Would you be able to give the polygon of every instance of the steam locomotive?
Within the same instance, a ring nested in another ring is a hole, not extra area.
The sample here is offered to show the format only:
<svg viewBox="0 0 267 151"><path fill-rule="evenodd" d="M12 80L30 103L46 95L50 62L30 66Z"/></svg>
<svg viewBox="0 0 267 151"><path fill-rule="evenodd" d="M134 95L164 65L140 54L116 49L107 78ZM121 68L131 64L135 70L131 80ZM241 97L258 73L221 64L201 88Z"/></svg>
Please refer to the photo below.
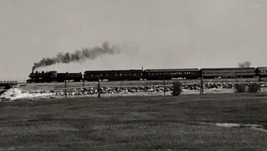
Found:
<svg viewBox="0 0 267 151"><path fill-rule="evenodd" d="M263 77L267 77L267 67L262 67L254 68L204 68L200 69L196 68L178 69L156 69L134 70L105 70L85 71L83 75L80 71L80 73L57 73L56 71L42 72L37 72L39 71L34 72L34 67L32 72L29 76L30 79L27 80L27 83L54 82L64 82L65 80L70 81L78 82L85 81L92 81L105 80L112 81L135 80L163 80L163 79L167 80L176 78L189 79L198 79L202 77L205 79L218 78L252 78L258 76Z"/></svg>

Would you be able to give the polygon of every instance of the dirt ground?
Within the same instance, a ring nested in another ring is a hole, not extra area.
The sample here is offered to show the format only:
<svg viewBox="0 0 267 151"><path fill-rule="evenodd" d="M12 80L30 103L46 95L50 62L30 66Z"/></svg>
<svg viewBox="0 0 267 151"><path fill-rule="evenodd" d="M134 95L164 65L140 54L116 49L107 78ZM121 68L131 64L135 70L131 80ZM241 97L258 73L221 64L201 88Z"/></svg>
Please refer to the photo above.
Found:
<svg viewBox="0 0 267 151"><path fill-rule="evenodd" d="M218 126L218 123L251 124L256 124L261 125L263 130L267 127L267 93L244 93L242 94L230 94L188 95L176 97L167 96L131 97L104 97L99 99L91 97L69 98L65 99L61 98L50 98L20 99L13 102L1 102L0 107L0 151L13 150L26 151L33 150L54 151L70 151L75 150L79 151L126 150L150 150L173 151L180 150L195 151L199 150L208 151L206 150L260 151L267 150L267 132L247 127L228 127Z"/></svg>

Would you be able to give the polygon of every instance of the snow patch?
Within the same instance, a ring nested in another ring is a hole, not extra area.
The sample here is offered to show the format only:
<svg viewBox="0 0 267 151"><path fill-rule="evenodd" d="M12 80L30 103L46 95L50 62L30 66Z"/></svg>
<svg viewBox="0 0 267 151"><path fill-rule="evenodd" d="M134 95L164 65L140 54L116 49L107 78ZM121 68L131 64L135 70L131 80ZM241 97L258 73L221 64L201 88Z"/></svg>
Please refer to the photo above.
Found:
<svg viewBox="0 0 267 151"><path fill-rule="evenodd" d="M12 88L6 91L2 94L1 93L0 100L13 100L23 98L29 98L38 97L49 96L53 94L51 93L35 93L23 92L21 88Z"/></svg>
<svg viewBox="0 0 267 151"><path fill-rule="evenodd" d="M230 123L215 123L214 125L222 127L240 127L240 124Z"/></svg>
<svg viewBox="0 0 267 151"><path fill-rule="evenodd" d="M244 124L230 123L215 123L214 125L222 127L228 127L232 128L230 127L241 128L249 128L255 130L264 131L262 132L267 132L267 131L264 127L264 126L256 124Z"/></svg>

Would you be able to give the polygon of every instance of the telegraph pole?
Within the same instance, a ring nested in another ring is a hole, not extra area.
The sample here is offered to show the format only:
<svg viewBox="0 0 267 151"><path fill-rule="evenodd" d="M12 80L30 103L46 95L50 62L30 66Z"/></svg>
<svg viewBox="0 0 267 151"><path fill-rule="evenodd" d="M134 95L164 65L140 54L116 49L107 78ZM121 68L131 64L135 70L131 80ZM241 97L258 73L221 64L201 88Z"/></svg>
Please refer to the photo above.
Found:
<svg viewBox="0 0 267 151"><path fill-rule="evenodd" d="M83 90L85 86L85 80L83 79L82 78L83 82Z"/></svg>
<svg viewBox="0 0 267 151"><path fill-rule="evenodd" d="M164 84L164 97L166 92L165 80L165 76L164 78L164 82L163 80Z"/></svg>
<svg viewBox="0 0 267 151"><path fill-rule="evenodd" d="M66 73L65 77L65 81L64 79L65 83L65 99L67 96L67 92L66 85L67 79L66 81L67 77L66 79L67 75Z"/></svg>
<svg viewBox="0 0 267 151"><path fill-rule="evenodd" d="M100 78L98 74L98 98L100 98Z"/></svg>
<svg viewBox="0 0 267 151"><path fill-rule="evenodd" d="M258 83L259 87L259 92L261 92L261 82L260 84L261 80L261 75L258 76L259 84Z"/></svg>
<svg viewBox="0 0 267 151"><path fill-rule="evenodd" d="M201 84L200 95L203 95L203 90L204 92L203 87L203 74L201 72ZM203 72L203 71L202 70L202 72Z"/></svg>

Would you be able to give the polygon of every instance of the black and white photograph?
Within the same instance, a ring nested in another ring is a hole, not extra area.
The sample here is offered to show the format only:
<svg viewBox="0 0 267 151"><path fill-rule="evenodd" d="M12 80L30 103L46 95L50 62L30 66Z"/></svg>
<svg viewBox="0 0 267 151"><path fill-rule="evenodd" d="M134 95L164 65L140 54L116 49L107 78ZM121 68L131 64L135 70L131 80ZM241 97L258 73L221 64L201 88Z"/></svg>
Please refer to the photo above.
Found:
<svg viewBox="0 0 267 151"><path fill-rule="evenodd" d="M190 151L267 151L267 9L267 0L262 0L0 0L0 151Z"/></svg>

